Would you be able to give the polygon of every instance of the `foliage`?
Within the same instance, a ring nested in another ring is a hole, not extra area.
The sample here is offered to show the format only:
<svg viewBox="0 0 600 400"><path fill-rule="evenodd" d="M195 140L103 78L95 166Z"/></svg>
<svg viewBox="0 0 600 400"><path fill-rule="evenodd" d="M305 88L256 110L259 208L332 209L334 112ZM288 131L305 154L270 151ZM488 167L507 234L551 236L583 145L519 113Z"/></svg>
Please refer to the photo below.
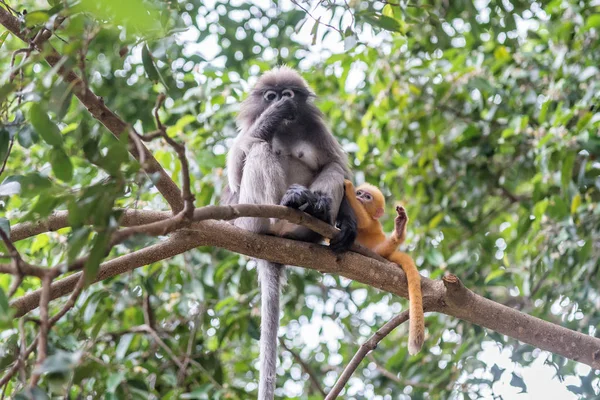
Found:
<svg viewBox="0 0 600 400"><path fill-rule="evenodd" d="M424 275L437 279L450 270L478 293L541 318L596 336L600 322L599 299L600 171L600 23L598 2L555 0L547 2L503 1L324 1L315 9L304 3L223 1L25 1L7 3L22 13L22 27L51 27L58 14L67 18L49 41L62 56L61 65L85 76L90 88L108 107L142 133L156 130L153 109L158 92L168 96L160 115L169 135L186 142L197 206L219 203L226 150L235 134L234 114L247 89L260 73L281 62L299 68L319 96L317 102L349 154L357 179L381 185L389 196L389 216L395 200L404 204L411 219L408 243ZM53 328L40 386L47 393L128 398L242 399L257 388L258 290L253 262L220 249L202 248L86 288L72 311ZM71 227L15 243L23 257L49 267L92 252L87 271L96 269L120 208L168 208L138 164L126 153L126 134L117 140L73 97L72 88L37 52L12 54L27 44L0 30L0 162L9 157L0 180L1 227L23 221L43 219L56 210L69 210ZM306 361L323 387L331 387L362 341L406 305L406 301L338 277L292 267L288 273L281 335L290 351L282 351L278 383L280 396L320 399L295 356ZM408 357L404 325L387 337L349 383L352 398L476 398L493 392L493 382L510 379L511 385L527 390L520 376L478 360L484 340L512 348L512 361L525 366L541 355L535 349L454 319L434 314L426 316L427 334L424 352ZM19 354L19 322L4 317L11 278L0 274L0 371L6 370ZM544 355L560 377L577 376L569 390L581 398L597 397L600 386L597 373L554 355ZM151 142L151 152L179 185L181 167L176 155L165 142ZM188 355L187 376L153 336L138 328L154 319L162 340L177 357ZM113 249L109 258L143 247L160 239L135 236ZM40 287L39 280L27 278L15 296ZM24 387L16 377L7 386L8 395ZM27 321L25 331L30 343L38 326ZM56 311L65 300L52 303Z"/></svg>

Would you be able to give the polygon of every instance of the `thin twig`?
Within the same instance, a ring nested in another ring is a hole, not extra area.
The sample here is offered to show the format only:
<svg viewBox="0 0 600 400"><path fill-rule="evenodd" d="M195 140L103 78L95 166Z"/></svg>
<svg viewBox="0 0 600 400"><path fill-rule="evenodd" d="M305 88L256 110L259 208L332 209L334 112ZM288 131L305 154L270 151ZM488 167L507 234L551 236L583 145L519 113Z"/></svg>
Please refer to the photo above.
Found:
<svg viewBox="0 0 600 400"><path fill-rule="evenodd" d="M184 214L188 220L191 220L194 212L194 196L191 192L191 186L189 168L189 163L185 154L185 145L177 142L170 137L169 136L166 131L166 127L163 125L159 116L159 110L162 106L166 98L165 93L160 93L156 101L154 113L157 128L166 142L175 150L181 163L182 183L182 199L184 202Z"/></svg>
<svg viewBox="0 0 600 400"><path fill-rule="evenodd" d="M387 369L378 362L371 352L367 357L375 366L378 371L387 378L395 382L404 386L411 386L420 388L425 389L431 389L433 385L425 383L417 382L410 380L405 380L400 378L395 374Z"/></svg>
<svg viewBox="0 0 600 400"><path fill-rule="evenodd" d="M37 384L41 375L41 367L47 356L48 346L48 337L50 328L49 311L49 307L52 278L48 275L42 279L42 293L40 299L40 319L41 323L39 331L39 336L37 346L37 354L36 367L31 377L30 386L34 388Z"/></svg>
<svg viewBox="0 0 600 400"><path fill-rule="evenodd" d="M156 342L167 354L178 367L185 370L185 368L183 364L164 341L160 338L156 330L147 325L141 325L140 329L151 335Z"/></svg>
<svg viewBox="0 0 600 400"><path fill-rule="evenodd" d="M24 279L24 275L16 273L18 274L15 276L13 276L13 280L10 288L7 295L8 299L10 299L16 292L20 286Z"/></svg>
<svg viewBox="0 0 600 400"><path fill-rule="evenodd" d="M22 382L26 382L26 377L25 364L27 347L26 340L25 319L23 318L19 320L19 333L20 337L19 355L17 361L19 367L20 377Z"/></svg>
<svg viewBox="0 0 600 400"><path fill-rule="evenodd" d="M70 309L74 307L75 304L85 285L85 271L81 276L74 290L69 298L67 302L60 311L55 314L50 320L49 325L51 327L67 313Z"/></svg>
<svg viewBox="0 0 600 400"><path fill-rule="evenodd" d="M13 364L6 374L0 379L0 387L5 386L5 388L7 384L17 372L21 366L17 358ZM38 335L25 351L24 356L25 359L35 350L37 342L39 335Z"/></svg>
<svg viewBox="0 0 600 400"><path fill-rule="evenodd" d="M350 378L361 362L367 355L370 352L376 348L379 342L395 329L395 328L409 319L409 311L407 310L394 317L373 334L367 341L362 344L357 352L353 357L342 373L337 382L325 398L325 400L333 400L337 398Z"/></svg>
<svg viewBox="0 0 600 400"><path fill-rule="evenodd" d="M326 393L322 387L317 377L315 372L310 365L307 364L300 356L300 355L288 347L285 343L284 339L281 337L279 337L279 341L281 346L287 351L291 353L293 357L296 361L308 375L312 388L325 398Z"/></svg>
<svg viewBox="0 0 600 400"><path fill-rule="evenodd" d="M322 25L330 28L341 34L343 37L343 33L342 30L331 25L320 21L320 18L318 19L313 16L310 11L298 3L297 0L291 0L293 4L294 4L305 12L310 18L314 20L316 24L320 24Z"/></svg>
<svg viewBox="0 0 600 400"><path fill-rule="evenodd" d="M11 138L7 152L3 161L2 167L0 169L0 176L1 176L5 169L7 164L8 159L12 150L14 142L14 138L15 137Z"/></svg>
<svg viewBox="0 0 600 400"><path fill-rule="evenodd" d="M186 354L183 363L183 365L178 374L178 381L181 385L186 375L186 371L187 367L190 362L193 349L195 342L195 338L199 327L201 323L201 315L205 311L201 310L196 317L193 322L193 326L189 336L186 350Z"/></svg>

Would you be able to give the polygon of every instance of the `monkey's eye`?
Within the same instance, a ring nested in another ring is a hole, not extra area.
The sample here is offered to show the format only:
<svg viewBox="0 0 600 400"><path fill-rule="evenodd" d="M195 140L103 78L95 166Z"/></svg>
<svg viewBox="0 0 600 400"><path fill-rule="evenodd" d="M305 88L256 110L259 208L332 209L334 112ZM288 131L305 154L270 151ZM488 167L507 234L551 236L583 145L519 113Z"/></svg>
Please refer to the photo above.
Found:
<svg viewBox="0 0 600 400"><path fill-rule="evenodd" d="M290 89L286 89L282 91L282 96L292 98L294 97L294 92Z"/></svg>
<svg viewBox="0 0 600 400"><path fill-rule="evenodd" d="M362 192L363 191L359 190L355 193L360 196L361 194L362 196Z"/></svg>
<svg viewBox="0 0 600 400"><path fill-rule="evenodd" d="M372 200L372 196L371 195L367 193L365 196L365 197L368 201Z"/></svg>
<svg viewBox="0 0 600 400"><path fill-rule="evenodd" d="M264 97L265 100L270 102L276 99L277 98L277 94L275 91L271 90L265 92Z"/></svg>

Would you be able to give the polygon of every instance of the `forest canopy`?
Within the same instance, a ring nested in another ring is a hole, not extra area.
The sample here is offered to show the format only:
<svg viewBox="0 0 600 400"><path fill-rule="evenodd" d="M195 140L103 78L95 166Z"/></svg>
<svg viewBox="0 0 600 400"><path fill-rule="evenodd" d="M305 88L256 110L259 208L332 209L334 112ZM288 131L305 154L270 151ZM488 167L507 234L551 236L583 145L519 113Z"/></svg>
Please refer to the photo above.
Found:
<svg viewBox="0 0 600 400"><path fill-rule="evenodd" d="M414 357L407 354L407 322L391 332L365 357L345 386L344 398L363 399L521 398L518 393L541 395L526 377L531 368L551 370L545 385L562 398L594 398L600 395L600 206L600 1L556 0L541 2L509 0L322 0L316 1L0 0L0 397L5 398L243 399L256 397L260 298L253 255L300 266L289 268L282 298L277 398L321 399L331 390L361 345L408 306L405 287L394 282L404 276L379 261L353 253L337 258L325 248L244 233L219 220L235 218L234 212L218 207L226 180L225 157L237 132L235 118L242 100L262 73L283 63L298 70L316 93L316 102L348 156L355 181L379 185L389 201L386 215L393 216L395 204L403 204L411 218L405 249L413 256L424 279L426 333L424 349ZM266 209L266 216L300 217L275 208ZM394 227L390 216L383 225L389 233Z"/></svg>

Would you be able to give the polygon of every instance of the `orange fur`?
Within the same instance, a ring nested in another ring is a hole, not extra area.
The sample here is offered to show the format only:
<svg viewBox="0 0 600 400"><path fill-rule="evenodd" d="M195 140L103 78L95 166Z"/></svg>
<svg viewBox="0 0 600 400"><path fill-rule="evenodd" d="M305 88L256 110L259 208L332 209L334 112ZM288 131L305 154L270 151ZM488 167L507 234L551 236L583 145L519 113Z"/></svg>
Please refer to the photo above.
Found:
<svg viewBox="0 0 600 400"><path fill-rule="evenodd" d="M409 337L408 350L411 355L416 354L422 347L424 340L424 318L420 275L412 258L407 254L395 249L405 241L408 218L405 211L401 206L396 208L398 214L396 227L400 226L400 232L395 228L393 233L387 239L379 220L385 208L385 199L381 191L376 187L366 183L355 189L351 181L345 180L345 194L357 217L358 233L356 242L376 252L380 255L397 264L403 269L407 277L410 306L409 310L410 316ZM403 224L398 222L402 220L402 216L405 220Z"/></svg>

